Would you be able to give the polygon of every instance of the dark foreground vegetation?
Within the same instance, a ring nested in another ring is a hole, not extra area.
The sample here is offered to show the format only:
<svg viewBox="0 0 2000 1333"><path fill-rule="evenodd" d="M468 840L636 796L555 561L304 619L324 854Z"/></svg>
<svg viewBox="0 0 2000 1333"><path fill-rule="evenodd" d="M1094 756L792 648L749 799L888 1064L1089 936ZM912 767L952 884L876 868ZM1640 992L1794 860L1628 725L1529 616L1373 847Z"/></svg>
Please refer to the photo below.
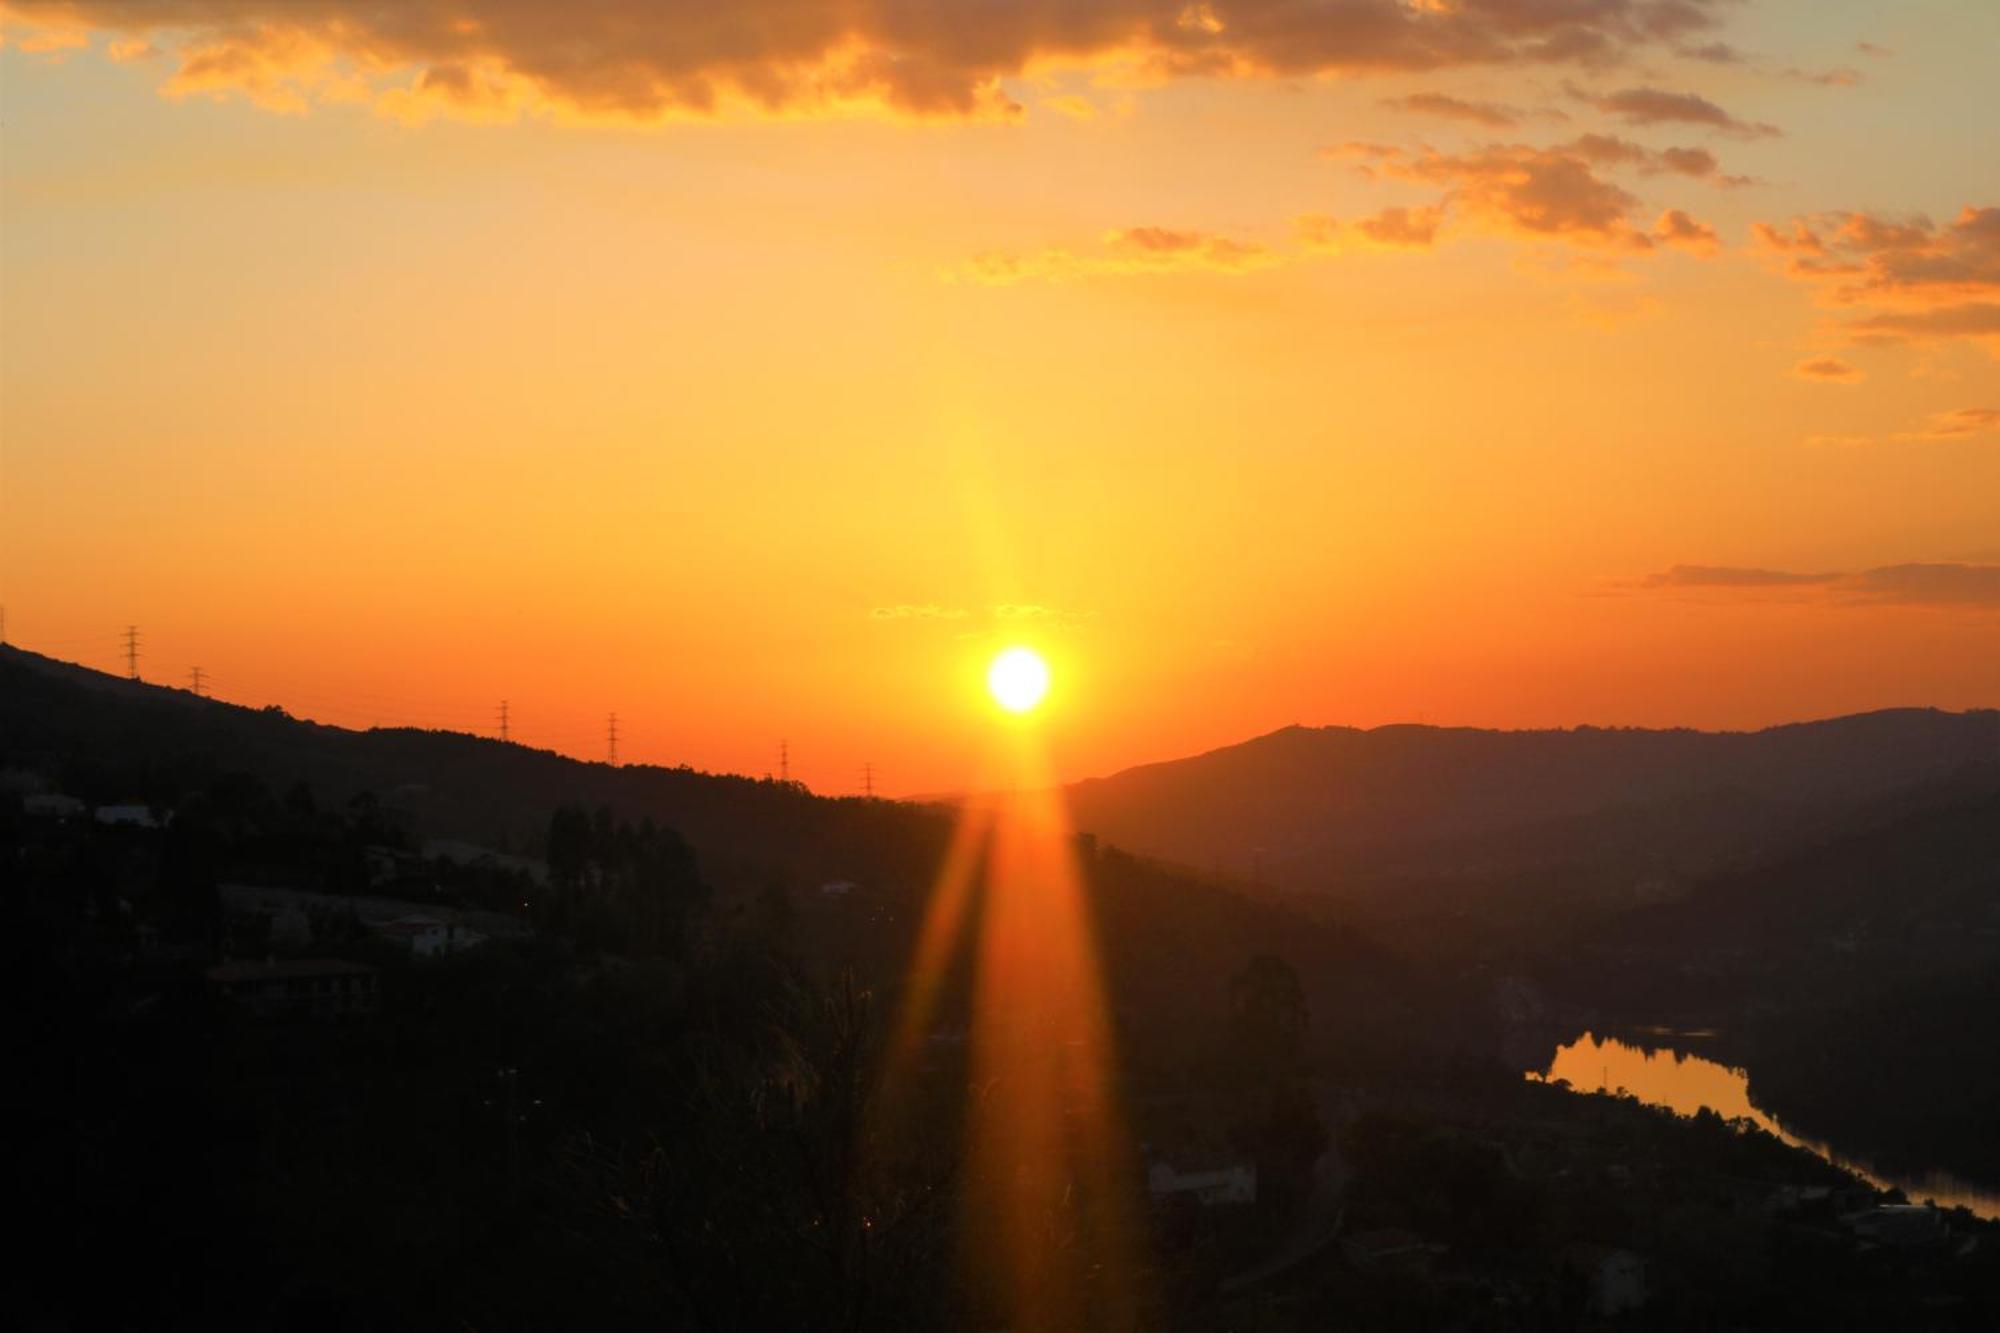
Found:
<svg viewBox="0 0 2000 1333"><path fill-rule="evenodd" d="M880 802L820 801L785 785L579 764L463 738L344 733L35 664L0 656L1 845L9 1181L36 1221L18 1247L17 1321L45 1328L999 1328L1006 1314L963 1276L968 1050L965 976L954 974L912 1087L886 1105L881 1062L948 823L943 814ZM1117 1096L1138 1151L1128 1189L1145 1220L1140 1271L1122 1275L1147 1326L1192 1328L1991 1327L2000 1319L2000 1227L1896 1202L1750 1128L1527 1083L1501 1056L1489 976L1393 956L1365 939L1080 839L1077 850L1117 1031ZM1049 1217L1049 1245L1088 1245L1074 1218Z"/></svg>

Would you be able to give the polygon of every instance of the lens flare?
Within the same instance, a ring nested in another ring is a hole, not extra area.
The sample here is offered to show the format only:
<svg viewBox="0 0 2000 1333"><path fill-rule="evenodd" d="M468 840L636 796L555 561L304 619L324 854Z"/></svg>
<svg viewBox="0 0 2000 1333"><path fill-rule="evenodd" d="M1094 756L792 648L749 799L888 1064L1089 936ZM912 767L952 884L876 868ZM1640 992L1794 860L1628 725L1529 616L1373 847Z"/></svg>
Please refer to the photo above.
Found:
<svg viewBox="0 0 2000 1333"><path fill-rule="evenodd" d="M1147 1325L1152 1304L1144 1278L1140 1177L1118 1092L1113 1034L1078 842L1034 730L1008 733L962 811L924 914L905 986L879 1108L893 1131L897 1112L936 1074L966 1080L958 1284L974 1322L1023 1330L1127 1330ZM955 1031L967 1036L967 1060L959 1069L937 1061L938 1039Z"/></svg>

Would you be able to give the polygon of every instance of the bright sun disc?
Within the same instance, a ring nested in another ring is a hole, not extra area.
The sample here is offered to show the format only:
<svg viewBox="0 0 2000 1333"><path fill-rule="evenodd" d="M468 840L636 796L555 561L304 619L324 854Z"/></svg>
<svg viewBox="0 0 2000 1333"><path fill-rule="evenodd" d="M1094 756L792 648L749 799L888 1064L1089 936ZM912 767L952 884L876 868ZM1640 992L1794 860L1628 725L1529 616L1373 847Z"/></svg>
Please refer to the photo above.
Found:
<svg viewBox="0 0 2000 1333"><path fill-rule="evenodd" d="M993 697L1000 706L1010 712L1023 713L1033 709L1045 697L1050 681L1050 674L1046 662L1033 650L1023 647L1013 647L1002 652L991 663L987 676L987 684Z"/></svg>

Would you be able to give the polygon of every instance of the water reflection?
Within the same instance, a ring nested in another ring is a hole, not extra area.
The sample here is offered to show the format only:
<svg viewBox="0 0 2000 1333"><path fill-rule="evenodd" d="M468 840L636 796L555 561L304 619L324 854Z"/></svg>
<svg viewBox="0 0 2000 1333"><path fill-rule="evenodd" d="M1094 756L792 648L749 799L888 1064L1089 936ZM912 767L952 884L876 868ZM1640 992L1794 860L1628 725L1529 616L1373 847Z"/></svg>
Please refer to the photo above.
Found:
<svg viewBox="0 0 2000 1333"><path fill-rule="evenodd" d="M1648 1051L1611 1038L1599 1039L1588 1031L1571 1043L1558 1047L1547 1068L1528 1077L1548 1081L1564 1080L1579 1091L1625 1091L1645 1102L1689 1116L1705 1107L1728 1119L1746 1118L1789 1144L1807 1149L1883 1188L1899 1188L1913 1200L1928 1200L1947 1207L1964 1207L1985 1218L2000 1218L2000 1193L1982 1190L1943 1172L1933 1171L1917 1177L1888 1175L1819 1141L1793 1132L1750 1100L1747 1072L1665 1046Z"/></svg>

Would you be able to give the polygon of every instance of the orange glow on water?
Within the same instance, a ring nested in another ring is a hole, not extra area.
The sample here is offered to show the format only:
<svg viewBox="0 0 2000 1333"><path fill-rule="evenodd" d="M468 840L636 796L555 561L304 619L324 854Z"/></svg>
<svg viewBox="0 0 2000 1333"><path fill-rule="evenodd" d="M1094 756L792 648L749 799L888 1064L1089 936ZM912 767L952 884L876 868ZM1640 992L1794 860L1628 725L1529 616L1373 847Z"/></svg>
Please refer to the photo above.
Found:
<svg viewBox="0 0 2000 1333"><path fill-rule="evenodd" d="M1929 1200L1947 1207L1964 1207L1986 1218L2000 1217L2000 1194L1982 1190L1944 1172L1932 1171L1919 1178L1900 1178L1879 1173L1868 1163L1843 1154L1825 1142L1797 1134L1751 1100L1747 1071L1669 1048L1646 1050L1614 1039L1585 1034L1555 1052L1546 1071L1529 1076L1552 1082L1561 1080L1581 1091L1624 1091L1642 1101L1690 1116L1706 1107L1727 1119L1746 1119L1790 1145L1806 1149L1884 1189L1901 1188L1912 1200Z"/></svg>

